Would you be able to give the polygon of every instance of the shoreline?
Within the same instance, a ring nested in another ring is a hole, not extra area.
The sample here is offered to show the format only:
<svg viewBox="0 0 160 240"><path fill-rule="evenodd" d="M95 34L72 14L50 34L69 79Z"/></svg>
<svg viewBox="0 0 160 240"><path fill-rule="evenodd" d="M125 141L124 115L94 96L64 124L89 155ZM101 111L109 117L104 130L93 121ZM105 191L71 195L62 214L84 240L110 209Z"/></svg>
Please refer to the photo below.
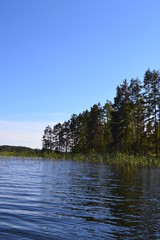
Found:
<svg viewBox="0 0 160 240"><path fill-rule="evenodd" d="M62 159L63 160L75 160L85 162L85 161L89 162L98 163L105 163L109 165L125 166L144 167L160 167L160 159L156 159L156 157L152 156L139 156L129 155L118 153L114 153L109 154L105 153L104 154L98 153L85 153L87 154L79 153L59 153L51 152L53 153L42 152L42 149L37 152L0 152L0 157L8 157L35 158L51 159L56 160Z"/></svg>

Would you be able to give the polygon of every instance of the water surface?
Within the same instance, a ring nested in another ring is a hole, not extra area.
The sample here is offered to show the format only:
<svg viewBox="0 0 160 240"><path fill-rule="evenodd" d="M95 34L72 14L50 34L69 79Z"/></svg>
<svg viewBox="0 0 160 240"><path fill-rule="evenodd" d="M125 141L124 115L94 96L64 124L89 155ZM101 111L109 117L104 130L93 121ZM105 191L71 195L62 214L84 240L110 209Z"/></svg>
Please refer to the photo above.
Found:
<svg viewBox="0 0 160 240"><path fill-rule="evenodd" d="M0 158L0 239L93 239L129 239L160 239L160 170L155 168L116 168L103 164L99 164L66 160L21 159L15 158Z"/></svg>

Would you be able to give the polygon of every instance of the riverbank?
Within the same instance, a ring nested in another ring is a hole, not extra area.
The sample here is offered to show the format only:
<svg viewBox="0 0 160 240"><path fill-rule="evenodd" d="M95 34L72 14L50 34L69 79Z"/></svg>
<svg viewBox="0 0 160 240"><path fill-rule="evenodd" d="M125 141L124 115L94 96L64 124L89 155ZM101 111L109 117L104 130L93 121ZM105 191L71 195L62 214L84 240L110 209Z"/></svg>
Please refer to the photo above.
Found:
<svg viewBox="0 0 160 240"><path fill-rule="evenodd" d="M50 159L54 159L56 160L61 159L65 160L66 159L81 161L88 161L98 163L105 163L111 165L123 165L138 166L136 167L142 166L146 166L150 167L151 166L160 167L160 159L156 159L156 157L152 156L141 156L127 155L119 153L111 154L88 153L87 154L75 153L58 153L52 152L50 153L44 152L40 150L34 150L30 151L26 151L14 152L15 151L9 152L0 152L0 156L5 157L13 156L16 157L20 157L25 158L25 157Z"/></svg>

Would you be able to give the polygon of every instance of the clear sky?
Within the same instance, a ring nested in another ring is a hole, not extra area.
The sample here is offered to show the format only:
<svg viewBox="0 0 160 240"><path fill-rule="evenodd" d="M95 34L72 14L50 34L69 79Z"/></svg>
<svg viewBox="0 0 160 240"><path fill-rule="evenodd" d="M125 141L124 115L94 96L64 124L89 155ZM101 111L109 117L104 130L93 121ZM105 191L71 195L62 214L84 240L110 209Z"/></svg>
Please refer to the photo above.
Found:
<svg viewBox="0 0 160 240"><path fill-rule="evenodd" d="M44 129L49 123L52 127L56 122L62 122L69 119L73 113L78 114L84 110L89 109L94 104L99 102L103 105L107 99L112 101L116 93L116 88L125 78L129 79L138 77L141 81L147 68L159 70L160 66L160 0L13 0L0 0L0 109L0 145L17 145L41 148L41 141Z"/></svg>

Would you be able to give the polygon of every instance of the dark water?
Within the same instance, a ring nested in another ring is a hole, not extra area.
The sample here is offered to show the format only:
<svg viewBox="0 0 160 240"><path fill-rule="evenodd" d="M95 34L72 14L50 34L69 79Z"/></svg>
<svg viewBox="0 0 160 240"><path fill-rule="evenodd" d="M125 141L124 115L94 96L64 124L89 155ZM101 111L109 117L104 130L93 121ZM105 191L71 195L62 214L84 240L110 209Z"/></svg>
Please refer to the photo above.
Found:
<svg viewBox="0 0 160 240"><path fill-rule="evenodd" d="M160 169L151 169L115 168L102 164L83 163L72 161L65 161L61 160L57 161L40 159L36 160L27 159L25 160L13 158L0 158L0 239L98 239L160 239Z"/></svg>

